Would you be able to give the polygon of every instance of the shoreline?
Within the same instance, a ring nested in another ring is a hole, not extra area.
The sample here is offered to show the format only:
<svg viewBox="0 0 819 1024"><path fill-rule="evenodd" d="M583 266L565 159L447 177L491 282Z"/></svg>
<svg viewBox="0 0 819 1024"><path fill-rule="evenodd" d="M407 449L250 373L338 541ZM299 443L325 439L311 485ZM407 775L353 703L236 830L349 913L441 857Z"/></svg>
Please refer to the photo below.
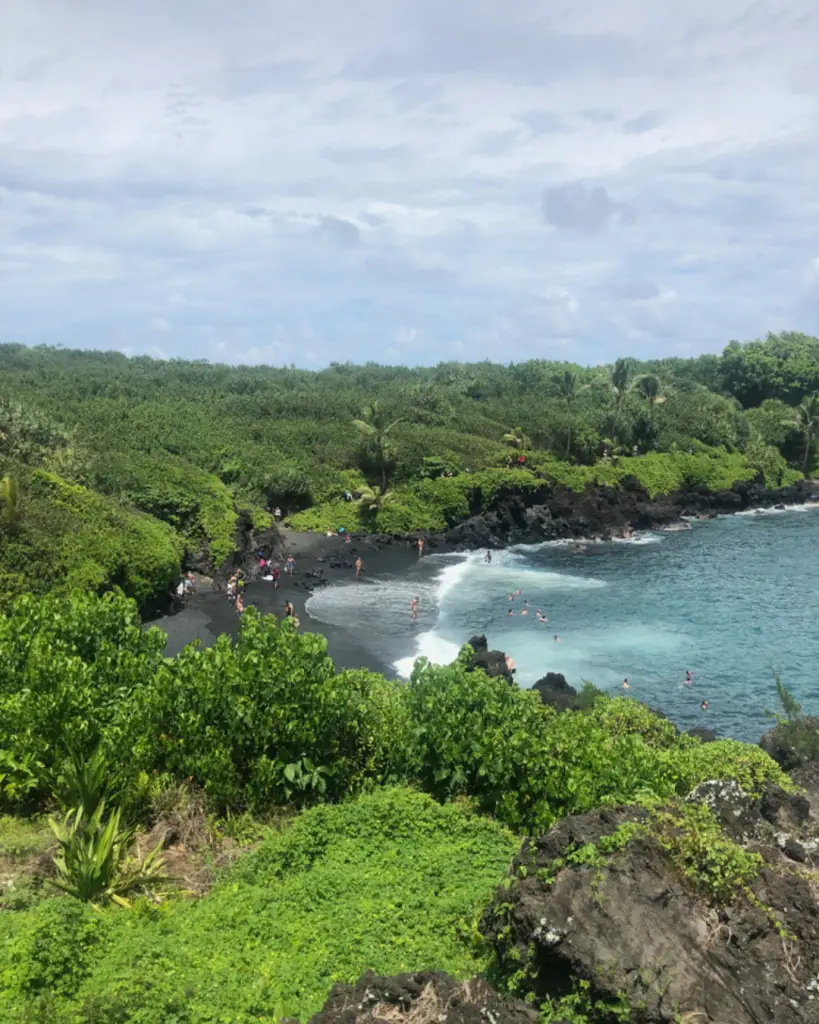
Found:
<svg viewBox="0 0 819 1024"><path fill-rule="evenodd" d="M408 545L395 544L379 545L367 537L356 537L348 545L339 538L317 533L302 533L279 527L278 532L296 562L293 576L282 572L277 590L271 582L253 578L244 588L245 604L254 606L261 614L274 614L280 619L284 617L284 603L290 600L300 621L300 631L324 635L329 653L338 670L364 668L392 678L398 677L393 662L402 656L400 652L389 662L373 653L357 635L356 625L340 626L312 617L306 607L311 597L324 587L344 583L353 586L367 586L368 582L405 573L419 560L416 552ZM178 611L147 622L146 626L156 626L168 633L166 656L173 657L186 645L198 639L208 647L223 633L238 636L240 620L224 591L213 590L211 578L197 574L196 594ZM354 561L358 555L362 558L363 572L361 581L355 581ZM315 573L319 573L329 582L317 585Z"/></svg>
<svg viewBox="0 0 819 1024"><path fill-rule="evenodd" d="M418 532L400 535L355 535L348 544L336 536L294 531L279 525L245 546L243 563L247 569L257 564L252 551L259 545L274 550L283 569L286 552L292 554L296 563L294 576L282 573L278 590L269 582L253 579L245 587L245 603L253 606L262 614L275 614L282 619L286 600L292 601L302 630L324 636L328 652L338 670L363 668L397 679L396 662L416 653L417 644L379 656L368 646L362 634L368 623L333 624L311 616L306 604L324 587L345 583L365 587L369 581L404 576L420 562L414 545L418 536L425 539L425 555L464 554L487 547L496 551L550 541L565 543L622 540L628 531L664 531L688 528L688 519L770 513L779 506L796 508L816 502L819 492L814 481L807 481L795 487L773 492L744 484L719 494L680 493L651 499L630 491L616 492L601 488L572 494L578 515L557 517L559 512L566 512L567 495L558 493L549 505L526 505L514 494L498 503L498 509L471 518L441 534ZM196 640L209 647L224 632L236 638L240 621L224 592L214 591L210 577L197 575L197 593L179 611L145 622L168 632L166 655L173 658L185 645ZM361 582L355 580L354 560L360 555L364 572ZM328 582L317 585L317 575ZM396 643L410 637L394 637Z"/></svg>

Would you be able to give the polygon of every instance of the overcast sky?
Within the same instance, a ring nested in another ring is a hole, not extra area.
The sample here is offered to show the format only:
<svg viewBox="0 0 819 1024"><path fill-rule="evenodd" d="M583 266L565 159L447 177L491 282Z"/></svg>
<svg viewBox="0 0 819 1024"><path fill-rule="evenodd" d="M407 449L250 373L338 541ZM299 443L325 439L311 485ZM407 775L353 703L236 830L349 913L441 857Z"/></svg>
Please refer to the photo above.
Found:
<svg viewBox="0 0 819 1024"><path fill-rule="evenodd" d="M549 0L0 0L0 339L222 361L322 366L333 360L432 363L448 359L567 358L590 364L623 355L690 355L786 328L819 334L819 4L814 0Z"/></svg>

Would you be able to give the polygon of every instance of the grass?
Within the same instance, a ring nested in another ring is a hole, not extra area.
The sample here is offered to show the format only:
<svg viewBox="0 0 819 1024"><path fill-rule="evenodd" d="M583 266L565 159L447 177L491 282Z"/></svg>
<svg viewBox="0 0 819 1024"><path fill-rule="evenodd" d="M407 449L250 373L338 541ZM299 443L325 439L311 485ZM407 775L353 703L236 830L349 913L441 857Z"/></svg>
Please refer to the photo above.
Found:
<svg viewBox="0 0 819 1024"><path fill-rule="evenodd" d="M444 970L459 979L470 977L485 965L486 950L477 941L476 921L519 846L510 832L456 804L441 806L426 796L405 789L381 790L344 805L321 806L301 814L289 828L270 833L255 852L241 859L209 895L198 901L176 900L159 907L144 903L129 912L114 907L99 913L63 898L18 915L8 942L2 932L9 927L0 915L0 979L5 977L17 1020L55 1024L117 1020L156 1024L173 1020L179 1024L244 1024L293 1016L305 1021L321 1007L334 981L354 982L368 967L383 975L426 969ZM32 950L47 949L36 937L57 930L61 935L61 957L71 951L74 981L59 999L42 1000L37 979L55 971L50 960L40 967Z"/></svg>

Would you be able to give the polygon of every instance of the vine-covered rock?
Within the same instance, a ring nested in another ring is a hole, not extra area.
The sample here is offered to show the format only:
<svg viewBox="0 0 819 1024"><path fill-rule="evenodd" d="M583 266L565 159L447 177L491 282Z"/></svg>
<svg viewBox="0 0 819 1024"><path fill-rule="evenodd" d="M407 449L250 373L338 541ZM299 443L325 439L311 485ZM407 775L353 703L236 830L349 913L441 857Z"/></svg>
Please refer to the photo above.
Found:
<svg viewBox="0 0 819 1024"><path fill-rule="evenodd" d="M745 848L729 840L702 802L653 811L636 808L605 809L565 819L544 835L527 841L482 921L482 930L493 942L502 974L515 992L545 1003L557 1014L571 1010L591 1021L627 1020L644 1024L666 1024L681 1020L743 1024L815 1024L819 1017L819 912L812 878L785 849L786 861L775 845ZM730 793L703 792L718 811L733 816L733 804L740 806L746 832L753 817L761 821L760 804L731 789Z"/></svg>
<svg viewBox="0 0 819 1024"><path fill-rule="evenodd" d="M447 974L439 971L425 971L380 978L369 970L353 985L335 984L322 1010L311 1018L310 1024L375 1024L379 1022L418 1024L538 1024L538 1012L520 1000L504 1000L479 977L459 983Z"/></svg>

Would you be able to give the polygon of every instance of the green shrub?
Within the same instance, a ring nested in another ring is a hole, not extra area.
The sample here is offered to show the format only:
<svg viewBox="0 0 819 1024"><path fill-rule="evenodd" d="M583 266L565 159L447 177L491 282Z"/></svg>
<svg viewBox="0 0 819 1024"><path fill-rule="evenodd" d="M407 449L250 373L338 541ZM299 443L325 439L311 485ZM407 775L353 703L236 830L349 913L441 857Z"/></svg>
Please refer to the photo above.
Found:
<svg viewBox="0 0 819 1024"><path fill-rule="evenodd" d="M353 982L368 968L385 975L429 969L445 970L457 978L467 978L486 965L486 954L475 943L476 921L517 850L518 841L497 824L473 815L465 806L439 806L431 798L405 790L383 790L343 805L319 807L304 813L288 828L268 836L254 853L242 859L216 888L199 902L180 900L162 907L138 906L132 911L108 909L96 914L75 901L54 900L47 931L41 914L29 916L10 949L0 941L0 977L12 975L14 986L7 985L21 1016L33 1007L33 994L51 985L57 998L52 1021L76 1021L207 1024L222 1020L242 1024L291 1016L306 1020L321 1007L334 981Z"/></svg>

